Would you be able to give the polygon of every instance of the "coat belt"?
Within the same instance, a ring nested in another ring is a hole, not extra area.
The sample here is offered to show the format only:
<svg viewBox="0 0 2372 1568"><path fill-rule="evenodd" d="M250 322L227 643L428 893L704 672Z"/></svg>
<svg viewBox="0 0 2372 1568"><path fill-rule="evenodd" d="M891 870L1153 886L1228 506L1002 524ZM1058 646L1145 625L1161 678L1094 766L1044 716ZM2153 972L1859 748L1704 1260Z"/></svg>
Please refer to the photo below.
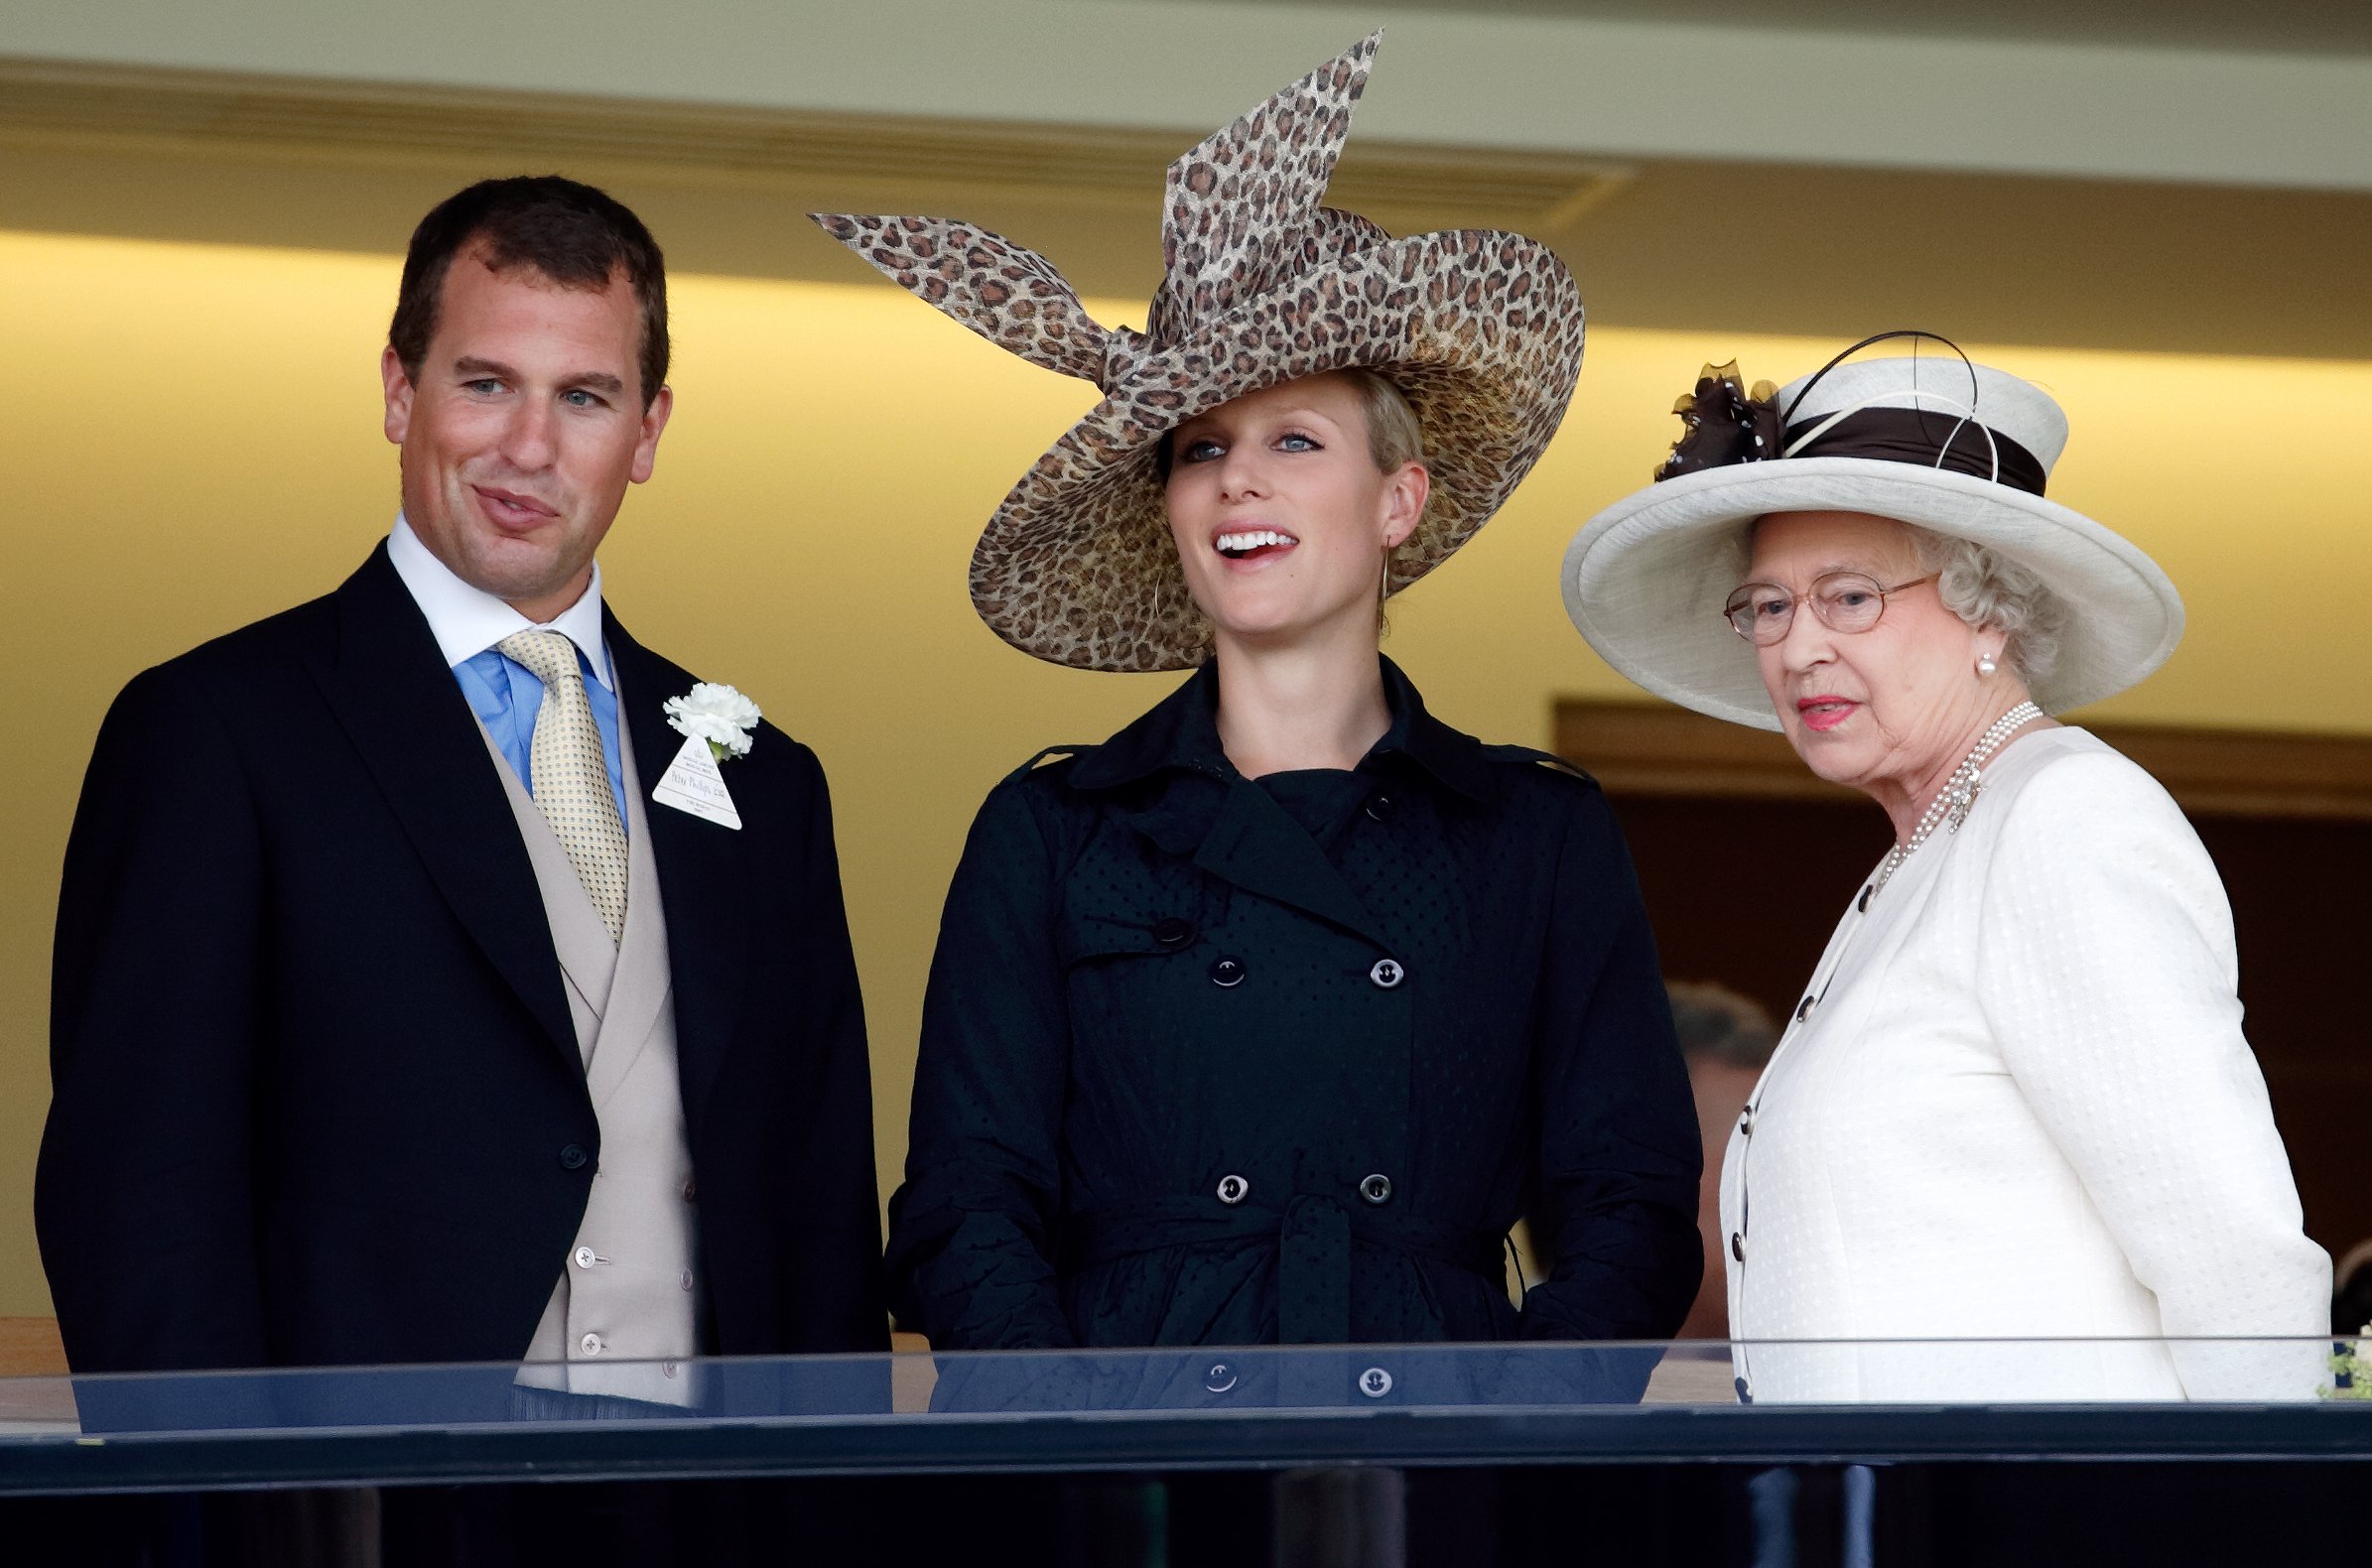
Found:
<svg viewBox="0 0 2372 1568"><path fill-rule="evenodd" d="M1138 1206L1084 1211L1067 1218L1065 1266L1088 1268L1139 1253L1228 1241L1266 1242L1277 1247L1280 1344L1342 1344L1350 1342L1350 1243L1357 1241L1464 1269L1484 1277L1504 1279L1503 1238L1367 1207L1353 1207L1324 1196L1295 1196L1280 1210L1248 1204L1213 1213L1210 1198L1171 1200Z"/></svg>

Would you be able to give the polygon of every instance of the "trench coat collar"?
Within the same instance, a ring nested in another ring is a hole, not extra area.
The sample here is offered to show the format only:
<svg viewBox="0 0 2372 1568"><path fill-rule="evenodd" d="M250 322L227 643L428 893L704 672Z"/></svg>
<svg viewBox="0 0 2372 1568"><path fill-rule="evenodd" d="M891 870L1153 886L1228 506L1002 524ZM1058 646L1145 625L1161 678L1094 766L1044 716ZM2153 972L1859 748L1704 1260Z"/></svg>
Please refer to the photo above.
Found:
<svg viewBox="0 0 2372 1568"><path fill-rule="evenodd" d="M1171 768L1231 781L1238 777L1222 747L1216 726L1218 673L1216 661L1207 663L1177 690L1076 764L1067 776L1070 787L1087 792L1116 789ZM1494 804L1501 798L1481 742L1434 718L1405 674L1387 657L1379 655L1391 725L1363 761L1363 767L1387 756L1405 756L1446 787L1480 804Z"/></svg>

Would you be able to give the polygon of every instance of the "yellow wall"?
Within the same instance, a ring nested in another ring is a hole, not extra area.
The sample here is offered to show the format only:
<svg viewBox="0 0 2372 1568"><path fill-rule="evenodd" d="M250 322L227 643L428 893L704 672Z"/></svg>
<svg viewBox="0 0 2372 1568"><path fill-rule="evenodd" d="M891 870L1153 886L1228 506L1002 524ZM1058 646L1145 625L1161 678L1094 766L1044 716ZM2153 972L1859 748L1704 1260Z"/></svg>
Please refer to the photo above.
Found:
<svg viewBox="0 0 2372 1568"><path fill-rule="evenodd" d="M1099 739L1167 690L1171 678L1093 676L1043 666L1005 648L972 616L963 586L972 539L1010 481L1093 396L1090 388L1020 364L882 283L855 276L847 287L684 276L675 282L678 407L653 484L633 495L603 558L611 604L638 635L711 678L735 683L823 755L837 790L842 853L872 1029L884 1182L899 1156L920 989L940 898L973 807L994 779L1045 743ZM377 353L396 279L396 259L0 234L0 729L13 737L0 839L0 1315L48 1311L30 1225L30 1181L46 1095L46 968L57 868L84 759L106 701L140 667L336 584L384 530L395 506L395 458L378 435ZM2189 596L2190 637L2163 674L2102 711L2130 720L2372 730L2360 598L2372 575L2372 498L2338 480L2372 429L2372 364L1993 349L1994 361L2049 384L2069 407L2076 435L2052 493L2122 529L2159 558ZM1563 543L1589 512L1643 481L1677 428L1666 411L1704 359L1741 356L1748 376L1786 380L1840 346L1823 341L1610 329L1593 333L1574 418L1530 484L1457 563L1400 601L1389 646L1449 719L1488 737L1543 743L1555 694L1629 695L1564 622L1554 580Z"/></svg>

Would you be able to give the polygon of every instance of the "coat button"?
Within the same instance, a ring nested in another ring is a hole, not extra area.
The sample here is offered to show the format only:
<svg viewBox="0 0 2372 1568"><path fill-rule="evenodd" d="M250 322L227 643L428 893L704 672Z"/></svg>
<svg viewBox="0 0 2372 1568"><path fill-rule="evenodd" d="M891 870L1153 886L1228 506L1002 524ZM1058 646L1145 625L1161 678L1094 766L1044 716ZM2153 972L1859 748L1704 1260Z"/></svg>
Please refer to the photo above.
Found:
<svg viewBox="0 0 2372 1568"><path fill-rule="evenodd" d="M1754 1126L1754 1108L1750 1106L1743 1111L1740 1121L1740 1129L1741 1135L1751 1137Z"/></svg>
<svg viewBox="0 0 2372 1568"><path fill-rule="evenodd" d="M1249 1181L1240 1175L1231 1173L1224 1176L1217 1185L1216 1194L1221 1203L1232 1206L1242 1203L1250 1192Z"/></svg>
<svg viewBox="0 0 2372 1568"><path fill-rule="evenodd" d="M595 1357L602 1353L604 1347L599 1335L593 1333L586 1333L579 1342L580 1351L587 1357Z"/></svg>
<svg viewBox="0 0 2372 1568"><path fill-rule="evenodd" d="M600 1260L593 1247L580 1245L573 1254L576 1265L581 1268L590 1269Z"/></svg>
<svg viewBox="0 0 2372 1568"><path fill-rule="evenodd" d="M1864 887L1857 902L1857 911L1866 913L1875 890L1875 883Z"/></svg>
<svg viewBox="0 0 2372 1568"><path fill-rule="evenodd" d="M1377 961L1370 970L1369 977L1374 984L1380 988L1390 989L1400 984L1405 977L1405 971L1396 961L1387 958Z"/></svg>
<svg viewBox="0 0 2372 1568"><path fill-rule="evenodd" d="M1396 804L1388 794L1379 793L1369 799L1365 807L1366 813L1371 820L1381 823L1388 821L1396 813Z"/></svg>
<svg viewBox="0 0 2372 1568"><path fill-rule="evenodd" d="M573 1142L564 1146L559 1152L559 1163L564 1170L573 1171L581 1169L588 1163L589 1155L583 1147Z"/></svg>
<svg viewBox="0 0 2372 1568"><path fill-rule="evenodd" d="M1246 966L1239 960L1231 957L1223 957L1213 962L1209 972L1212 981L1222 987L1232 987L1241 983L1247 976Z"/></svg>
<svg viewBox="0 0 2372 1568"><path fill-rule="evenodd" d="M1358 1385L1361 1392L1371 1398L1380 1398L1389 1393L1393 1385L1393 1378L1387 1371L1380 1367L1371 1367L1360 1374Z"/></svg>
<svg viewBox="0 0 2372 1568"><path fill-rule="evenodd" d="M1740 1404L1753 1404L1753 1399L1750 1382L1745 1376L1734 1377L1734 1387Z"/></svg>
<svg viewBox="0 0 2372 1568"><path fill-rule="evenodd" d="M1795 1020L1800 1022L1806 1019L1815 1006L1816 998L1811 995L1805 995L1795 1012Z"/></svg>
<svg viewBox="0 0 2372 1568"><path fill-rule="evenodd" d="M1377 1173L1366 1176L1359 1185L1360 1194L1368 1204L1380 1206L1388 1202L1392 1192L1392 1184L1386 1175Z"/></svg>
<svg viewBox="0 0 2372 1568"><path fill-rule="evenodd" d="M1159 919L1150 930L1155 942L1165 948L1182 947L1192 942L1196 934L1194 926L1184 919L1172 916Z"/></svg>
<svg viewBox="0 0 2372 1568"><path fill-rule="evenodd" d="M1212 1393L1224 1393L1233 1388L1238 1380L1237 1372L1231 1364L1217 1361L1208 1367L1205 1376L1205 1386Z"/></svg>
<svg viewBox="0 0 2372 1568"><path fill-rule="evenodd" d="M1741 1233L1733 1233L1730 1239L1730 1249L1734 1258L1742 1263L1744 1259L1743 1238Z"/></svg>

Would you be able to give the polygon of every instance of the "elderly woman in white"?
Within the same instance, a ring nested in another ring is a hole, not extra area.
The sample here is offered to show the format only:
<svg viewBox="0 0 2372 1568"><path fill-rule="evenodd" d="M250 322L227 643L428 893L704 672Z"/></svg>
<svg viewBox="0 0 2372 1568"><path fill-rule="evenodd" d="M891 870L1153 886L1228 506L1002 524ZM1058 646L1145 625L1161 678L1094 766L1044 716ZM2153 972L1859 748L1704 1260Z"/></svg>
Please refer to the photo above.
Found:
<svg viewBox="0 0 2372 1568"><path fill-rule="evenodd" d="M2232 921L2215 866L2163 787L2099 738L2046 717L2134 686L2172 653L2183 621L2175 589L2147 555L2042 492L2067 433L2057 404L2026 381L1943 354L1844 362L1774 393L1713 366L1678 409L1689 429L1650 486L1594 518L1567 552L1563 585L1573 621L1611 665L1659 696L1730 721L1782 731L1813 773L1866 792L1889 813L1897 841L1845 914L1729 1141L1721 1180L1730 1313L1741 1398L1789 1401L2309 1398L2319 1382L2329 1260L2304 1234L2293 1178L2241 1021ZM1785 879L1819 845L1785 843L1737 872L1737 896ZM2212 1337L2283 1337L2293 1345L2198 1343Z"/></svg>

